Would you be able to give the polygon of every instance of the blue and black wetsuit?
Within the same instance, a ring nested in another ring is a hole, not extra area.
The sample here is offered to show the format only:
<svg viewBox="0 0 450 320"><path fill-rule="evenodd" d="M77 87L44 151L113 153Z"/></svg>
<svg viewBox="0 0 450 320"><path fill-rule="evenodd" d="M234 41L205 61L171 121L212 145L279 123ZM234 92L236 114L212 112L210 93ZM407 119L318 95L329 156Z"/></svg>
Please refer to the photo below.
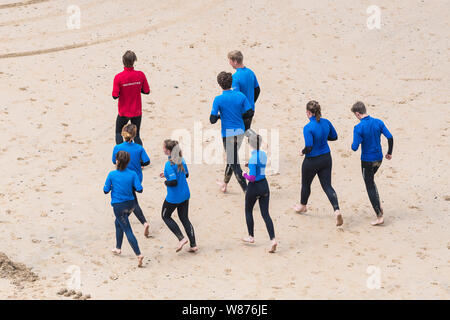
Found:
<svg viewBox="0 0 450 320"><path fill-rule="evenodd" d="M111 190L111 203L116 218L115 222L116 234L116 248L121 249L123 238L123 234L125 234L134 252L138 256L141 254L139 248L138 243L134 235L128 218L135 207L135 198L133 192L135 190L140 193L143 189L138 177L136 173L128 168L124 170L114 170L109 173L105 182L103 190L105 194L109 193Z"/></svg>
<svg viewBox="0 0 450 320"><path fill-rule="evenodd" d="M367 116L362 118L359 124L354 127L352 150L357 151L360 144L362 149L361 156L361 165L362 173L370 201L377 217L381 217L383 213L381 208L379 194L373 177L381 165L383 156L380 138L382 133L388 140L388 154L392 154L393 148L393 137L382 121L378 119Z"/></svg>
<svg viewBox="0 0 450 320"><path fill-rule="evenodd" d="M275 238L273 222L269 214L269 206L270 192L268 183L265 177L265 171L267 160L267 156L264 151L254 150L249 160L249 175L244 174L244 177L249 181L245 197L245 212L249 236L254 237L254 232L253 209L256 202L258 199L261 213L271 240Z"/></svg>
<svg viewBox="0 0 450 320"><path fill-rule="evenodd" d="M194 229L188 217L190 190L186 179L189 175L188 168L183 158L182 163L183 169L179 169L177 165L171 162L169 158L165 165L164 171L164 175L166 179L165 184L167 188L167 195L162 208L162 218L171 231L175 234L180 242L184 237L176 222L171 217L172 213L177 209L179 218L182 223L190 243L190 247L195 247L196 243Z"/></svg>
<svg viewBox="0 0 450 320"><path fill-rule="evenodd" d="M302 165L302 178L301 201L301 205L306 205L311 192L311 184L316 174L318 175L322 187L335 211L339 209L338 201L336 193L331 184L332 159L327 141L335 141L338 137L335 129L329 120L321 118L318 122L314 116L310 118L310 122L304 127L303 131L305 142L305 148L301 151L306 155Z"/></svg>
<svg viewBox="0 0 450 320"><path fill-rule="evenodd" d="M127 151L130 155L130 161L127 167L129 169L135 171L138 176L140 182L142 185L143 177L142 170L142 166L146 166L150 164L150 159L142 145L132 142L123 142L123 143L116 145L113 150L112 159L114 165L116 161L116 154L120 151ZM141 224L145 224L147 221L139 204L137 197L136 192L133 192L135 199L134 213L137 218L141 223Z"/></svg>

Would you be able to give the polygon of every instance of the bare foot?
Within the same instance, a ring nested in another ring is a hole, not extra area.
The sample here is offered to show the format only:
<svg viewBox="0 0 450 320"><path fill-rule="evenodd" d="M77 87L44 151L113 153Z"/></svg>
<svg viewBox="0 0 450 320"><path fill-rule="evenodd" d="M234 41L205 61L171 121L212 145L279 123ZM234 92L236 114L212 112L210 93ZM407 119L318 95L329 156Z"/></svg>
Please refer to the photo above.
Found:
<svg viewBox="0 0 450 320"><path fill-rule="evenodd" d="M190 247L188 250L188 252L190 252L194 253L198 251L198 248L196 247Z"/></svg>
<svg viewBox="0 0 450 320"><path fill-rule="evenodd" d="M381 217L380 217L373 221L371 223L372 226L382 225L384 223L384 219L382 215Z"/></svg>
<svg viewBox="0 0 450 320"><path fill-rule="evenodd" d="M307 212L307 208L306 205L299 205L297 204L293 206L293 209L298 213L305 213Z"/></svg>
<svg viewBox="0 0 450 320"><path fill-rule="evenodd" d="M272 241L272 246L270 250L269 249L269 253L274 253L276 252L277 244L276 240L274 238Z"/></svg>
<svg viewBox="0 0 450 320"><path fill-rule="evenodd" d="M220 186L220 190L224 193L226 193L227 189L227 183L223 182L217 180L216 183Z"/></svg>
<svg viewBox="0 0 450 320"><path fill-rule="evenodd" d="M138 259L138 267L142 267L143 263L144 256L142 255L141 255L137 257Z"/></svg>
<svg viewBox="0 0 450 320"><path fill-rule="evenodd" d="M120 255L121 253L121 249L114 248L113 250L112 248L112 253L116 255Z"/></svg>
<svg viewBox="0 0 450 320"><path fill-rule="evenodd" d="M179 245L176 250L176 252L177 252L181 251L183 246L188 242L188 239L184 238L179 242Z"/></svg>
<svg viewBox="0 0 450 320"><path fill-rule="evenodd" d="M337 210L335 211L336 217L336 226L341 226L343 223L343 219L342 215L339 210Z"/></svg>
<svg viewBox="0 0 450 320"><path fill-rule="evenodd" d="M147 238L149 238L149 225L146 221L144 224L145 229L144 230L144 236Z"/></svg>
<svg viewBox="0 0 450 320"><path fill-rule="evenodd" d="M247 243L254 243L254 238L250 236L246 237L241 240Z"/></svg>

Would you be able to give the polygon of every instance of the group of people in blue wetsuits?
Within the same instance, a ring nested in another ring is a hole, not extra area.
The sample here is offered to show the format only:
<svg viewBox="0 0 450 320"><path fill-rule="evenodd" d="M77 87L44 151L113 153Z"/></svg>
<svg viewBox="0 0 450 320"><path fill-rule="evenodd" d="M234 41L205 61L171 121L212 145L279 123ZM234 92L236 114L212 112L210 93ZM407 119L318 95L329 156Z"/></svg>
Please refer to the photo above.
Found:
<svg viewBox="0 0 450 320"><path fill-rule="evenodd" d="M250 128L255 111L255 104L261 92L259 84L253 71L243 65L243 54L239 51L233 51L228 54L229 64L237 71L233 74L225 72L218 73L217 82L224 92L214 99L210 117L211 125L221 120L221 131L226 157L226 165L223 181L218 181L221 191L225 193L229 182L233 174L245 194L245 213L248 235L241 240L247 243L254 243L254 232L253 209L257 201L271 241L269 253L275 253L278 244L275 237L274 225L269 213L270 188L265 175L267 155L261 148L263 138ZM136 193L142 193L142 167L149 165L150 161L139 137L139 144L133 142L139 134L142 113L138 113L141 107L140 94L150 94L150 89L143 73L139 71L133 76L133 66L137 56L128 50L123 57L125 69L114 81L113 98L119 99L119 113L116 125L116 144L112 159L117 169L109 173L104 186L104 193L111 192L111 201L116 219L116 246L112 252L120 255L123 236L125 234L138 259L138 266L142 266L143 257L131 228L128 218L132 211L144 226L144 236L149 236L149 226L139 205ZM306 146L300 151L300 155L305 157L302 166L302 181L300 203L294 206L294 210L299 213L306 213L308 200L311 192L311 184L316 174L335 212L337 226L343 225L343 218L339 207L337 195L331 183L332 159L328 142L338 140L338 134L330 121L322 117L321 105L313 100L306 103L306 114L310 122L302 128ZM166 179L167 195L162 208L162 219L179 240L176 252L180 251L186 243L190 243L189 252L198 251L193 227L188 218L188 212L190 193L187 181L189 173L177 140L164 140L163 151L169 158L160 177ZM388 140L388 150L385 156L389 161L392 157L393 145L393 137L382 121L368 115L365 105L361 102L356 102L350 109L361 122L354 127L352 148L355 152L361 144L361 165L363 177L369 198L377 217L371 224L375 226L383 223L383 211L375 182L374 176L381 164L383 156L380 138L382 133ZM239 162L238 152L245 136L253 150L247 165L249 172L243 172ZM171 217L176 208L188 238L185 238L177 224ZM122 143L118 134L118 126L128 122L123 127L120 136L126 140ZM123 115L127 109L134 110L134 116Z"/></svg>

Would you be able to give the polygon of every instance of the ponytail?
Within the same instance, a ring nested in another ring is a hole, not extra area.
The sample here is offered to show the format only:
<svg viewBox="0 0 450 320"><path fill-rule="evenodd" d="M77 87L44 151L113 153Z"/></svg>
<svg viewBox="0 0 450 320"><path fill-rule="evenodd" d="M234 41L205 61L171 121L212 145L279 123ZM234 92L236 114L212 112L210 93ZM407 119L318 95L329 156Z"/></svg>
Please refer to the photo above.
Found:
<svg viewBox="0 0 450 320"><path fill-rule="evenodd" d="M320 104L316 101L314 100L312 100L307 103L306 108L309 111L314 115L315 115L316 121L319 122L321 117L322 117Z"/></svg>
<svg viewBox="0 0 450 320"><path fill-rule="evenodd" d="M170 162L177 165L177 169L179 173L181 171L185 173L186 173L183 165L183 161L182 152L179 146L179 145L178 141L168 139L164 141L164 145L167 150L171 151Z"/></svg>

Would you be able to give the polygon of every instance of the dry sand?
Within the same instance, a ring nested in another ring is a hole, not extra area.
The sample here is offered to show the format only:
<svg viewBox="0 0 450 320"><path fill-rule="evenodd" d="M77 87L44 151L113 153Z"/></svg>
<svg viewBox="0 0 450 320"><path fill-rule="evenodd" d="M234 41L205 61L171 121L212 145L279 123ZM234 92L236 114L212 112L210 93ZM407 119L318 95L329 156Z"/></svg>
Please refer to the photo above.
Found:
<svg viewBox="0 0 450 320"><path fill-rule="evenodd" d="M10 275L0 280L0 298L27 299L54 299L70 277L65 271L73 265L80 267L83 292L90 293L94 299L317 299L380 299L450 299L449 163L449 4L447 0L345 1L234 1L146 1L80 0L81 30L66 30L68 1L2 1L0 8L0 114L0 165L4 170L0 192L0 251L16 262L25 263L40 279L14 286ZM272 194L270 207L280 248L276 254L268 254L269 240L256 206L255 217L257 245L247 247L238 240L246 234L243 195L233 177L228 195L220 194L214 181L222 176L223 165L191 164L189 181L192 194L190 212L200 250L196 255L173 252L177 241L160 219L160 210L166 191L159 177L165 160L160 143L176 129L194 130L194 121L201 121L205 129L219 128L208 123L213 97L220 93L214 78L220 70L232 71L225 56L232 49L243 50L246 64L256 72L263 92L257 104L253 128L279 129L280 174L268 177ZM145 268L138 269L131 249L125 240L122 257L112 256L109 251L114 245L114 220L108 197L101 190L111 164L117 102L111 99L112 79L122 69L121 54L131 48L138 54L137 69L146 72L153 94L143 97L142 139L153 163L144 172L144 193L138 198L151 225L151 239L144 239L143 229L134 217L130 219L145 257ZM290 208L299 199L301 158L297 154L303 146L302 127L307 123L304 107L310 98L321 102L324 116L334 123L340 139L332 143L333 181L345 220L343 229L336 229L330 206L316 179L313 184L309 213L297 216ZM358 98L366 102L372 115L383 119L395 137L393 161L384 161L376 179L387 220L383 227L373 228L368 224L374 217L361 176L359 154L350 150L353 126L358 122L348 110ZM366 8L373 3L381 6L382 20L381 30L368 30ZM375 266L381 271L381 289L369 289L367 267Z"/></svg>

